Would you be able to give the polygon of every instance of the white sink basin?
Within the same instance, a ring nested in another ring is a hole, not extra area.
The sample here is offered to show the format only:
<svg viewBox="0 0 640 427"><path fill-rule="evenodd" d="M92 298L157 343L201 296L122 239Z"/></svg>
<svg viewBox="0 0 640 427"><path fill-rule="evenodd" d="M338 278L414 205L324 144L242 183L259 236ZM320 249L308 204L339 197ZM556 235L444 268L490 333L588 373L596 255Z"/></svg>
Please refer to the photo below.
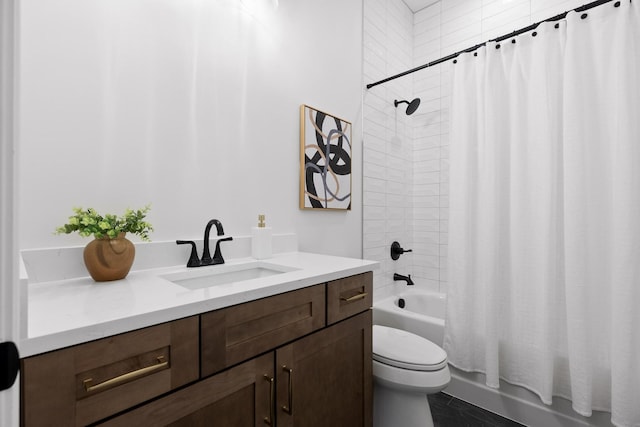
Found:
<svg viewBox="0 0 640 427"><path fill-rule="evenodd" d="M291 267L258 261L255 261L246 263L233 265L220 265L201 267L185 272L173 273L160 276L178 285L191 290L206 288L240 282L267 277L297 270Z"/></svg>

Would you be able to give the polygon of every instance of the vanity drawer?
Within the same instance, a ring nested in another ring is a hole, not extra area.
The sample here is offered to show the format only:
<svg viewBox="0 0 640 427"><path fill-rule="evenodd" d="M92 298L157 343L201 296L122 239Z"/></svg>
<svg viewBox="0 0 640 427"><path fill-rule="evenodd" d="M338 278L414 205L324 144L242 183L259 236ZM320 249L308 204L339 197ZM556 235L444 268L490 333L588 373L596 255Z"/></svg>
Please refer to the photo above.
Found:
<svg viewBox="0 0 640 427"><path fill-rule="evenodd" d="M53 425L58 426L81 426L97 421L198 379L198 355L199 339L198 316L183 319L107 338L28 358L22 360L21 381L21 409L23 424L27 426Z"/></svg>
<svg viewBox="0 0 640 427"><path fill-rule="evenodd" d="M368 271L367 273L347 277L327 283L327 325L332 324L359 313L368 310L372 305L373 273Z"/></svg>
<svg viewBox="0 0 640 427"><path fill-rule="evenodd" d="M201 375L205 377L308 334L325 326L325 285L322 284L242 304L201 315Z"/></svg>

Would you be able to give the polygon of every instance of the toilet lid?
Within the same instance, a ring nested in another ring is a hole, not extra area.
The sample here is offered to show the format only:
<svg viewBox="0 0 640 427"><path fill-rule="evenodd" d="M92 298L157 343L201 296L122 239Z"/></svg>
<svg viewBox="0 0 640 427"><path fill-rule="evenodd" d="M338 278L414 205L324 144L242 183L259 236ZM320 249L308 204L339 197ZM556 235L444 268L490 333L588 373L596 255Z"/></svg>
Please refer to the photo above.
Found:
<svg viewBox="0 0 640 427"><path fill-rule="evenodd" d="M381 363L405 369L420 371L432 371L442 369L447 365L447 356L445 351L437 345L426 339L415 334L402 330L379 325L373 325L373 359Z"/></svg>

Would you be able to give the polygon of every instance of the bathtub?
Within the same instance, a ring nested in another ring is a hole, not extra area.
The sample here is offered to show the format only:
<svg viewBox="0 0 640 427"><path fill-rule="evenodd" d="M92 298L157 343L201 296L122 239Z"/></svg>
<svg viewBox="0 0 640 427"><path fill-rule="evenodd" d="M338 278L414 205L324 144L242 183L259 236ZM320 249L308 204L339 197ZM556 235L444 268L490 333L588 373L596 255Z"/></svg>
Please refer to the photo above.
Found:
<svg viewBox="0 0 640 427"><path fill-rule="evenodd" d="M373 323L405 330L424 337L442 347L443 343L446 300L446 294L416 289L406 290L397 296L389 297L374 304L373 309Z"/></svg>
<svg viewBox="0 0 640 427"><path fill-rule="evenodd" d="M530 390L501 381L499 390L485 386L484 374L464 372L450 365L451 383L443 392L518 422L526 426L565 427L612 427L609 414L595 411L593 416L589 418L583 417L574 412L569 401L555 397L553 405L546 406ZM446 294L421 289L417 286L403 290L400 294L375 302L373 306L373 323L409 331L425 338L442 347L443 343L445 322Z"/></svg>

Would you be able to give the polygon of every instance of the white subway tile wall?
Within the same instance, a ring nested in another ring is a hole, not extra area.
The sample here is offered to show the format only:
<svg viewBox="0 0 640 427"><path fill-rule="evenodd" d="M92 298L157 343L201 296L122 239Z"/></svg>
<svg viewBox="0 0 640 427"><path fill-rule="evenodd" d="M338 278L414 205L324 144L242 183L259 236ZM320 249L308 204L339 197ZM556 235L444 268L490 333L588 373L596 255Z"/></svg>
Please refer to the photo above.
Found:
<svg viewBox="0 0 640 427"><path fill-rule="evenodd" d="M374 274L374 299L378 300L401 290L405 282L393 282L393 273L411 274L416 286L447 292L447 261L449 140L448 136L449 116L448 106L451 88L451 63L443 63L366 90L364 95L363 198L363 245L365 258L381 261L381 268ZM424 64L582 5L585 0L443 0L414 13L400 0L365 0L364 5L364 84L371 83ZM405 114L406 103L395 109L394 100L410 100L421 97L420 107L411 117ZM404 248L414 250L393 262L390 257L390 244L397 240Z"/></svg>

